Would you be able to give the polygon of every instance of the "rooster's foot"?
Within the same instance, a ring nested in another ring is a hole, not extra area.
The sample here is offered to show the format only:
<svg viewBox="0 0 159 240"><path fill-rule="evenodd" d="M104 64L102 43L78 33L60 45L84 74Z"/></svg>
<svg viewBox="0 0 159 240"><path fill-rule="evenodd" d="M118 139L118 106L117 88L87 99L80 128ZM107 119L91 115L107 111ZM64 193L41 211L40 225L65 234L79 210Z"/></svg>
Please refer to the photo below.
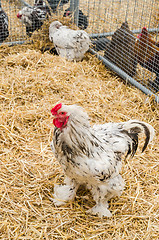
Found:
<svg viewBox="0 0 159 240"><path fill-rule="evenodd" d="M89 213L93 215L97 215L102 218L103 217L111 217L112 215L110 211L108 209L108 204L104 204L106 205L96 205L92 208L87 211Z"/></svg>
<svg viewBox="0 0 159 240"><path fill-rule="evenodd" d="M69 201L75 200L74 199L76 192L77 189L75 187L67 185L54 185L54 189L53 200L55 206L59 206L67 204L68 200Z"/></svg>

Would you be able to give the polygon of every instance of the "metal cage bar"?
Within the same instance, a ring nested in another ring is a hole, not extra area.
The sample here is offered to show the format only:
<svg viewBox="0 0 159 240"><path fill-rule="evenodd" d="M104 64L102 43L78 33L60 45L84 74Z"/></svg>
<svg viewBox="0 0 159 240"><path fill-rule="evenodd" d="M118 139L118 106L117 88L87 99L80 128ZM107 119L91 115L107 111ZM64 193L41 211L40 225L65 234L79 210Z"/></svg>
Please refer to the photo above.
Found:
<svg viewBox="0 0 159 240"><path fill-rule="evenodd" d="M159 25L155 19L155 13L157 15L157 0L133 0L131 3L130 0L51 0L44 0L49 7L52 13L52 16L57 18L63 16L64 18L64 12L67 7L72 14L71 16L73 21L78 27L83 26L80 22L85 21L85 31L87 31L92 41L93 45L90 50L91 54L96 54L98 58L102 60L104 64L110 68L127 81L134 85L149 96L154 95L157 103L159 98L157 91L159 88ZM7 13L9 22L8 29L9 27L9 36L4 40L0 42L0 45L5 44L12 45L25 43L27 37L26 34L26 26L19 21L16 17L17 12L24 7L34 8L34 0L18 0L12 1L0 0L0 4L2 4L2 8ZM144 46L144 51L142 44L138 43L137 48L135 42L138 41L136 37L137 34L141 35L142 29L146 25L148 31L153 44L149 44L148 40L145 41ZM122 25L125 21L129 24L127 30L122 29ZM135 59L133 47L136 47L138 57L136 61ZM102 56L101 53L97 51L102 51ZM138 78L140 74L140 79Z"/></svg>
<svg viewBox="0 0 159 240"><path fill-rule="evenodd" d="M101 61L109 68L115 72L123 79L127 82L131 83L133 85L139 89L144 93L149 96L154 96L156 102L159 103L159 97L152 92L152 91L148 89L138 82L133 78L131 77L118 67L114 64L110 62L110 61L103 57L95 51L92 49L88 50L94 55L96 55L99 60L103 60Z"/></svg>

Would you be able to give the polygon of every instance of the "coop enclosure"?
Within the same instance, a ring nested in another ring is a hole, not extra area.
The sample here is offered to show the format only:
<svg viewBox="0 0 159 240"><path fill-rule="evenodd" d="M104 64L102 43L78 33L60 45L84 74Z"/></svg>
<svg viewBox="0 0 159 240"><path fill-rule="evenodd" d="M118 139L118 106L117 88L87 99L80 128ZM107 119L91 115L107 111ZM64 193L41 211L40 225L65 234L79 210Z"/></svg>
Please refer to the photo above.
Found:
<svg viewBox="0 0 159 240"><path fill-rule="evenodd" d="M45 1L51 12L49 19L59 19L67 17L71 19L72 23L81 28L84 24L84 28L90 36L92 41L90 52L97 55L104 63L108 67L114 71L124 79L137 87L145 93L149 95L154 95L156 101L159 102L159 98L158 94L159 88L159 18L159 0L69 0L50 0ZM8 17L9 27L8 26L9 36L2 42L9 45L22 44L28 41L29 37L26 33L26 26L17 18L17 14L24 6L33 7L34 3L34 0L1 0L1 4L2 8L6 13ZM73 14L65 14L67 8ZM34 32L34 37L39 34L40 30ZM144 32L143 28L147 31L148 32ZM141 37L142 30L143 32Z"/></svg>

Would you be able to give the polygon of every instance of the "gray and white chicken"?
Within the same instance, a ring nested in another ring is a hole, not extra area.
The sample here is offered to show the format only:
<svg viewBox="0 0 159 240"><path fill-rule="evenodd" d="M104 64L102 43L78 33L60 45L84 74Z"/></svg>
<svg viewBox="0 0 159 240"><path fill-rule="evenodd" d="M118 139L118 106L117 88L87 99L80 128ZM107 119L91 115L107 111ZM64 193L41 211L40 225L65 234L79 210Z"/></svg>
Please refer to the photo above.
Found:
<svg viewBox="0 0 159 240"><path fill-rule="evenodd" d="M120 174L122 165L122 156L126 155L126 157L129 155L134 156L138 146L138 134L143 132L146 137L142 151L145 150L149 142L153 139L154 133L154 128L147 123L136 120L131 120L126 122L116 123L106 123L102 125L94 125L93 127L90 125L87 113L80 107L76 105L64 105L60 103L55 106L51 111L54 118L53 123L55 127L54 132L53 140L51 143L51 147L66 176L65 181L65 185L55 185L54 190L54 205L59 206L64 204L74 199L79 185L84 184L91 192L96 203L94 207L89 210L89 212L95 215L97 214L101 217L106 216L110 218L111 214L108 208L108 201L112 198L121 195L124 188L124 182Z"/></svg>
<svg viewBox="0 0 159 240"><path fill-rule="evenodd" d="M24 25L25 23L26 29L26 34L30 37L34 31L40 29L40 28L51 13L49 8L43 0L35 0L34 5L33 7L24 7L18 12L17 17L21 20Z"/></svg>
<svg viewBox="0 0 159 240"><path fill-rule="evenodd" d="M85 53L88 51L90 43L91 43L90 40L89 36L85 31L81 30L74 30L70 29L66 26L62 25L59 21L55 21L51 23L49 29L49 35L50 41L52 41L55 47L57 52L60 56L65 58L68 60L72 61L74 60L79 61L83 59Z"/></svg>

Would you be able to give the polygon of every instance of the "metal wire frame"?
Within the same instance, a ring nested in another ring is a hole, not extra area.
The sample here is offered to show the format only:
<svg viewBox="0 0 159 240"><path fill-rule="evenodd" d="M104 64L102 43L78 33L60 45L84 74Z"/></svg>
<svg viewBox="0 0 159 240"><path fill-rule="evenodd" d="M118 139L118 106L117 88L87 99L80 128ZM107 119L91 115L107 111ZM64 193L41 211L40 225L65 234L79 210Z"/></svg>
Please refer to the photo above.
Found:
<svg viewBox="0 0 159 240"><path fill-rule="evenodd" d="M97 38L106 37L113 36L114 32L102 32L104 33L100 33L92 34L94 33L90 34L91 39L92 38ZM147 30L149 31L147 32L152 33L158 33L159 32L159 28L151 28ZM131 31L135 34L137 34L141 33L141 29L135 29Z"/></svg>
<svg viewBox="0 0 159 240"><path fill-rule="evenodd" d="M115 25L119 27L119 21L121 25L121 19L125 21L129 19L129 12L132 7L132 12L132 17L130 22L132 26L131 28L134 27L135 18L137 14L138 5L138 1L134 0L134 5L133 7L130 5L130 0L108 0L106 4L110 3L110 7L105 7L105 0L70 0L70 8L73 13L74 11L74 23L78 26L78 19L79 9L87 10L87 14L89 19L93 18L90 23L91 30L87 29L86 31L88 31L92 40L99 39L104 37L110 41L110 37L114 35L116 29ZM142 84L136 80L116 65L109 59L98 54L94 49L90 49L92 54L96 54L98 58L102 60L104 64L110 68L114 71L120 76L124 79L132 84L149 96L154 95L156 102L159 102L159 97L154 93L153 89L151 89L145 84L143 79ZM137 29L133 29L132 32L133 34L137 34L141 32L142 25L145 18L145 4L147 1L151 1L150 5L152 6L147 17L148 20L147 23L149 33L157 33L158 35L159 28L153 28L151 23L152 15L152 9L154 5L155 0L141 0L141 12L139 16L139 23ZM124 7L124 13L119 7L119 11L117 14L120 18L118 23L116 24L113 23L113 18L115 14L114 8L118 3L121 7L123 3L126 3ZM13 39L9 42L5 43L11 45L19 44L23 44L25 41L25 37L24 39L17 41ZM105 28L101 29L100 23L101 21L110 26L107 29L108 31L105 31ZM23 0L19 0L22 6L26 6L30 7L30 4ZM123 61L122 57L123 52L118 55L118 61ZM102 46L103 43L101 41L101 48L105 48L105 44ZM132 60L130 58L132 56L128 56L128 60ZM124 47L121 43L121 48ZM124 68L124 63L122 63ZM109 31L109 30L113 30L114 31ZM143 78L144 80L144 73Z"/></svg>
<svg viewBox="0 0 159 240"><path fill-rule="evenodd" d="M94 44L98 43L98 50L96 46L89 50L92 54L96 54L99 59L103 61L104 64L115 72L124 79L132 84L149 96L153 95L156 101L159 102L159 97L157 94L159 87L159 80L154 81L154 73L157 73L156 78L158 78L159 70L159 56L159 52L157 51L156 57L150 55L148 51L149 49L153 52L155 47L149 46L148 41L145 45L145 56L143 56L142 66L140 62L138 64L140 67L140 72L142 69L142 79L140 75L140 80L138 80L138 76L131 76L128 71L124 71L124 67L128 67L128 62L130 62L132 55L128 53L130 49L126 47L126 42L119 42L119 47L115 46L116 49L111 48L111 52L107 45L111 47L110 43L114 36L115 31L108 31L119 28L122 22L128 21L130 26L133 30L131 31L134 35L135 40L136 38L135 34L141 33L142 28L146 25L149 33L156 33L156 44L159 30L159 26L155 28L152 23L153 15L153 10L155 6L155 0L149 0L151 1L144 0L140 1L134 0L132 5L130 4L131 0L124 0L120 1L116 0L109 0L105 2L101 0L98 1L94 0L91 1L88 0L88 6L90 10L90 2L92 3L92 11L94 12L91 23L93 26L91 30L90 36ZM114 12L115 6L119 3L119 12ZM97 52L100 50L104 51L104 56ZM145 57L149 57L149 63L146 62ZM123 59L125 54L127 58L127 62ZM158 63L154 63L151 58L155 59ZM113 17L119 21L113 22ZM82 0L80 2L80 7L82 7ZM140 3L140 15L139 12L139 1ZM108 7L108 2L110 3L110 7ZM100 24L102 22L103 29ZM123 36L121 36L121 41L122 41ZM125 3L124 7L121 5ZM150 82L153 85L149 85ZM155 64L158 65L154 67ZM127 70L131 70L130 68ZM84 0L83 3L84 6ZM149 8L146 7L149 6Z"/></svg>
<svg viewBox="0 0 159 240"><path fill-rule="evenodd" d="M109 68L115 72L123 79L127 82L131 83L133 85L139 89L144 93L149 96L154 96L156 102L159 103L159 97L150 90L138 82L133 78L131 77L126 73L114 64L110 62L110 61L103 57L97 52L92 49L88 50L93 54L97 56L99 60L102 60L105 65Z"/></svg>

